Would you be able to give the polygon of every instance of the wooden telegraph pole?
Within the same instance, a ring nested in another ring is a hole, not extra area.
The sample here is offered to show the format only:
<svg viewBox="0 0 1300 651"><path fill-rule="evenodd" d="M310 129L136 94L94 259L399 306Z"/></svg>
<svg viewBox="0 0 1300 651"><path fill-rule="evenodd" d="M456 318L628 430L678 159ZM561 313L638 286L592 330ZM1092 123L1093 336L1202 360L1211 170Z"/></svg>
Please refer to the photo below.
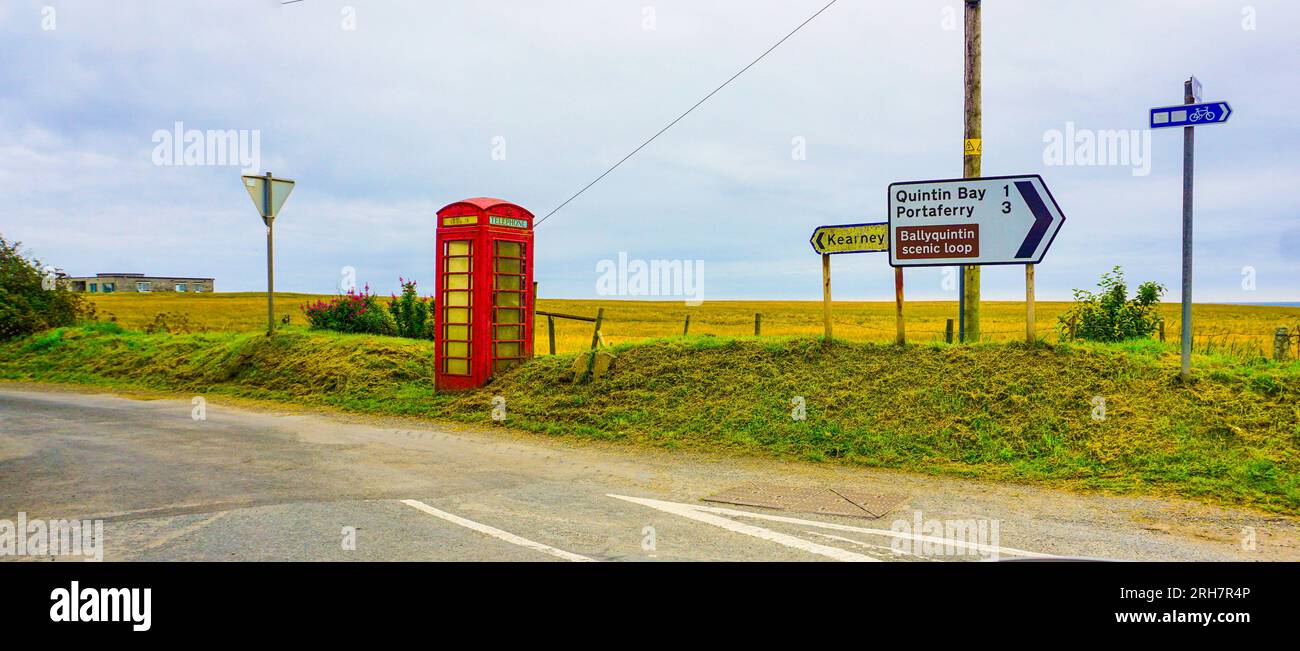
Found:
<svg viewBox="0 0 1300 651"><path fill-rule="evenodd" d="M980 176L982 147L981 132L981 61L980 0L965 0L965 108L963 178L976 178ZM980 341L980 267L975 265L964 265L962 275L961 301L962 341Z"/></svg>

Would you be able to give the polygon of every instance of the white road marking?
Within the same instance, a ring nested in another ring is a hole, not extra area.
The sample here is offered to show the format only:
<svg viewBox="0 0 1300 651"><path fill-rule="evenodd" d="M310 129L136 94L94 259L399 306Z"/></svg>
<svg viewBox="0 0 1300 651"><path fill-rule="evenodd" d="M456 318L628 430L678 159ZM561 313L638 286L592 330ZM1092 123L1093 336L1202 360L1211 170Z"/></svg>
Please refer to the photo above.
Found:
<svg viewBox="0 0 1300 651"><path fill-rule="evenodd" d="M532 541L488 525L481 524L435 508L416 500L407 499L400 502L418 510L458 525L499 539L520 546L532 549L574 562L596 562L594 559Z"/></svg>
<svg viewBox="0 0 1300 651"><path fill-rule="evenodd" d="M985 553L996 553L1003 555L1039 558L1063 558L1055 555L997 546L980 544L973 544L958 540L952 540L919 534L847 525L724 508L662 501L643 498L632 498L611 494L607 496L660 508L655 505L671 505L677 508L693 511L698 515L709 513L726 516L743 517L834 530L877 535L972 549Z"/></svg>
<svg viewBox="0 0 1300 651"><path fill-rule="evenodd" d="M893 556L910 556L922 560L934 560L923 556L909 552L894 549L888 546L871 544L850 538L812 531L804 531L805 534L829 539L852 544L856 546L887 552Z"/></svg>
<svg viewBox="0 0 1300 651"><path fill-rule="evenodd" d="M709 524L737 533L748 535L804 551L829 557L837 560L851 562L880 562L880 559L830 546L818 544L804 539L755 526L736 522L730 519L702 512L691 505L649 499L607 494L610 497L638 504L697 521Z"/></svg>
<svg viewBox="0 0 1300 651"><path fill-rule="evenodd" d="M189 525L163 534L157 537L152 541L140 546L136 551L149 551L166 545L184 536L188 535L197 531L228 515L231 511L221 511L211 515L211 516Z"/></svg>

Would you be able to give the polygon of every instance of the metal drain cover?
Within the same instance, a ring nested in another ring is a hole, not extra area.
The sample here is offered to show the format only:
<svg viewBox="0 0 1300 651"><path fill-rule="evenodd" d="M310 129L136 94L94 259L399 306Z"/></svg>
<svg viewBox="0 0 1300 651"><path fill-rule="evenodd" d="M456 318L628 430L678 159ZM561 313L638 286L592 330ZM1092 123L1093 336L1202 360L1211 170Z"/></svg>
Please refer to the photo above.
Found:
<svg viewBox="0 0 1300 651"><path fill-rule="evenodd" d="M903 503L908 496L901 494L875 493L858 489L815 487L800 487L758 483L751 482L702 499L703 501L798 512L804 512L851 517L879 518Z"/></svg>

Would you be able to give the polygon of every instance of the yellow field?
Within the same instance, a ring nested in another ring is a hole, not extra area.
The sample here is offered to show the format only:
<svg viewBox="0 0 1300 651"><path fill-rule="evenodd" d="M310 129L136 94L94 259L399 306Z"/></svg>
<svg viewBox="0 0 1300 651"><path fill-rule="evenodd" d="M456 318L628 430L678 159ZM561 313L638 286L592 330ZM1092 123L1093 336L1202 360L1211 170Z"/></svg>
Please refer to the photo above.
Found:
<svg viewBox="0 0 1300 651"><path fill-rule="evenodd" d="M643 339L681 335L686 315L691 315L691 335L741 336L753 334L754 313L762 313L762 336L819 335L822 331L822 303L813 301L714 301L690 308L679 302L541 299L538 308L545 311L592 316L603 306L605 323L602 329L607 343L624 343ZM152 322L158 313L184 315L194 330L221 331L257 330L265 327L266 302L264 293L169 294L121 293L109 295L90 295L103 319L113 315L125 328L140 329ZM1198 350L1223 349L1271 351L1273 329L1282 325L1292 329L1300 323L1300 308L1205 304L1195 306L1195 339ZM836 302L834 306L834 335L839 338L864 341L892 341L895 331L892 302ZM911 302L906 305L907 334L910 341L943 340L946 319L956 318L957 306L952 302ZM984 302L983 328L986 341L1024 340L1024 304L1015 302ZM584 322L557 319L556 338L558 352L573 352L591 345L592 325ZM285 293L276 295L276 319L288 315L292 325L307 325L300 307L305 303L330 296ZM1056 341L1056 317L1070 305L1065 302L1039 302L1036 307L1037 334L1046 340ZM1169 342L1180 337L1178 304L1166 303L1163 308ZM535 351L541 355L548 351L546 318L537 317Z"/></svg>

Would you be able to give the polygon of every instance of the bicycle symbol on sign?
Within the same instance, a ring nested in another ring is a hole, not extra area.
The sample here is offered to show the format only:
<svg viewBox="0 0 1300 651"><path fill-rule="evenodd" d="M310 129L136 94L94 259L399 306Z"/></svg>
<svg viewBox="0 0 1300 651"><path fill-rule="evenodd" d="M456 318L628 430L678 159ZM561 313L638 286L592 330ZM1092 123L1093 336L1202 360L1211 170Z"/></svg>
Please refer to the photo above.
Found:
<svg viewBox="0 0 1300 651"><path fill-rule="evenodd" d="M1213 121L1216 116L1209 108L1203 106L1192 112L1189 117L1189 121L1196 122L1202 119L1208 122Z"/></svg>

